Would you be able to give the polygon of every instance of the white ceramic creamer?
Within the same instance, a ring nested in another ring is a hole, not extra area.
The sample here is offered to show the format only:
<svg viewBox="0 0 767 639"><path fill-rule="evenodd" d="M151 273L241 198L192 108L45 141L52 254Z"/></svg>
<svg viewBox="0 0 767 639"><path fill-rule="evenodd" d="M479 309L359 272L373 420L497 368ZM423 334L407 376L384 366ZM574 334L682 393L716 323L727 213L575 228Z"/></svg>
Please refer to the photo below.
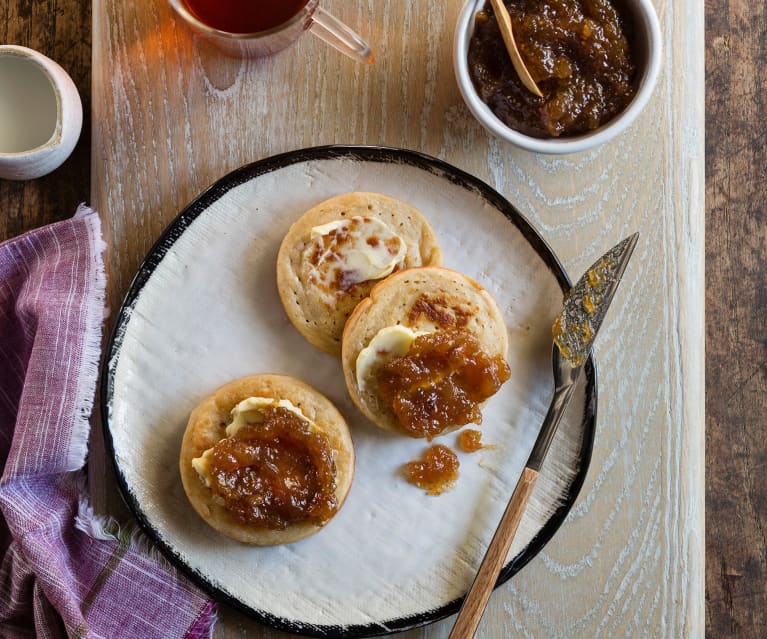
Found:
<svg viewBox="0 0 767 639"><path fill-rule="evenodd" d="M73 151L81 132L83 115L81 99L71 78L57 63L36 51L16 45L0 45L0 178L16 180L28 180L46 175L62 164Z"/></svg>

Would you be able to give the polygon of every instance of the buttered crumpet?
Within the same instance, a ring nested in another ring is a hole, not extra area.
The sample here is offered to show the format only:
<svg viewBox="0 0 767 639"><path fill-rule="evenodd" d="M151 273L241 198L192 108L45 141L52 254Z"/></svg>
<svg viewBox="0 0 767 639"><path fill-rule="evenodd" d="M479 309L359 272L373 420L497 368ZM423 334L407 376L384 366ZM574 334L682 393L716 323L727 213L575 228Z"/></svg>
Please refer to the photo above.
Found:
<svg viewBox="0 0 767 639"><path fill-rule="evenodd" d="M494 299L482 286L460 273L441 267L422 267L396 273L375 286L368 297L358 305L348 320L343 335L342 363L346 385L353 401L369 419L382 428L416 437L431 438L470 423L481 424L481 407L510 376L507 361L508 335L502 315Z"/></svg>
<svg viewBox="0 0 767 639"><path fill-rule="evenodd" d="M318 532L340 509L350 489L354 470L354 451L347 424L333 404L315 389L292 377L265 374L242 378L225 384L200 402L191 413L181 446L180 472L184 489L196 512L217 531L240 542L264 546L290 543Z"/></svg>
<svg viewBox="0 0 767 639"><path fill-rule="evenodd" d="M432 229L419 211L405 202L377 193L355 192L334 197L313 207L291 226L280 247L277 262L277 284L280 297L288 317L300 334L316 347L328 353L340 355L342 333L346 320L358 303L367 296L374 285L391 274L413 267L441 265L442 256Z"/></svg>

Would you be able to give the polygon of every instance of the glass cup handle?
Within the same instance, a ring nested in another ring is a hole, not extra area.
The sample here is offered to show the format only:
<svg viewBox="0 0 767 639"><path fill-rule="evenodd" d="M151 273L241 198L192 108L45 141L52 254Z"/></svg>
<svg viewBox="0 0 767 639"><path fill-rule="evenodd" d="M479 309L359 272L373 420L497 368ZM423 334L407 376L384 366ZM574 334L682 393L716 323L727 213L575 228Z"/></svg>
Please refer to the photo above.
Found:
<svg viewBox="0 0 767 639"><path fill-rule="evenodd" d="M374 60L374 54L367 43L348 27L332 15L318 6L312 17L312 23L310 27L310 31L328 44L350 57L364 64L371 64Z"/></svg>

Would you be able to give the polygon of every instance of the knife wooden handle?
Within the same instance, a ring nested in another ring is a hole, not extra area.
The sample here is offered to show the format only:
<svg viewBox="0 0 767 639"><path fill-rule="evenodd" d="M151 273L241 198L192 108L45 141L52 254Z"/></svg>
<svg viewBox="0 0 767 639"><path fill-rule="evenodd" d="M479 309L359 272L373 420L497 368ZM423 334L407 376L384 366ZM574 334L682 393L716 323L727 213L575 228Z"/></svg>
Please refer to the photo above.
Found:
<svg viewBox="0 0 767 639"><path fill-rule="evenodd" d="M507 555L512 541L515 535L539 472L527 467L523 471L498 527L489 546L473 583L459 612L449 639L471 639L474 635L485 609L488 600Z"/></svg>

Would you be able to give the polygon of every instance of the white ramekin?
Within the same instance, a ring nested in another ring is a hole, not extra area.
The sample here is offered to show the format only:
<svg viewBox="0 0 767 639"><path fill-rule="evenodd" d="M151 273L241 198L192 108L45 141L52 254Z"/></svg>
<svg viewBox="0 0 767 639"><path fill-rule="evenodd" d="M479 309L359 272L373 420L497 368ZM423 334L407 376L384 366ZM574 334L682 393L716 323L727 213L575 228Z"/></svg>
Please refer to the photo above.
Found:
<svg viewBox="0 0 767 639"><path fill-rule="evenodd" d="M583 151L607 142L626 129L636 118L648 102L657 80L660 68L662 43L658 18L651 0L625 0L625 5L632 14L634 21L638 74L637 92L625 110L604 125L589 133L571 137L542 139L523 134L505 125L478 96L470 76L468 66L468 51L476 13L485 6L486 0L467 0L459 16L455 31L453 53L454 69L459 88L465 102L478 121L492 134L521 148L534 152L550 154L565 154Z"/></svg>

